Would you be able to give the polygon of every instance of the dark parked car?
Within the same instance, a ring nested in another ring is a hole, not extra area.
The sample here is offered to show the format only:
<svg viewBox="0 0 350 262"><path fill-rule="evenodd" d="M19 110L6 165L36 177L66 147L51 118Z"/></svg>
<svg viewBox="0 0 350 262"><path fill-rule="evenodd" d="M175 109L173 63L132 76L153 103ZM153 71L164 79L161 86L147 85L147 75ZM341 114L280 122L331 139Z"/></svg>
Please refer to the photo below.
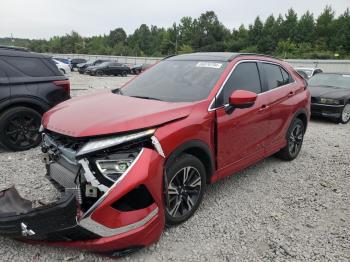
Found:
<svg viewBox="0 0 350 262"><path fill-rule="evenodd" d="M99 65L95 66L91 66L86 69L86 74L99 76L106 75L111 75L118 76L116 75L127 76L130 72L130 67L127 66L127 65L115 62L104 62Z"/></svg>
<svg viewBox="0 0 350 262"><path fill-rule="evenodd" d="M76 58L75 59L71 59L70 64L71 69L73 72L76 67L77 69L77 65L82 63L86 63L87 61L86 59Z"/></svg>
<svg viewBox="0 0 350 262"><path fill-rule="evenodd" d="M0 48L0 143L7 148L11 150L26 150L36 146L40 143L41 139L38 131L41 123L41 118L42 114L57 104L70 98L70 83L66 76L62 75L50 57L17 49Z"/></svg>
<svg viewBox="0 0 350 262"><path fill-rule="evenodd" d="M311 78L309 81L310 90L312 98L311 110L313 115L321 116L335 119L341 123L348 123L350 120L350 73L321 73L323 74L318 74Z"/></svg>
<svg viewBox="0 0 350 262"><path fill-rule="evenodd" d="M94 62L89 61L85 63L79 64L77 65L78 71L81 74L85 74L85 71L87 67L91 66L95 66L99 65L104 62L108 62L111 60L106 60L98 59L100 60L92 61Z"/></svg>
<svg viewBox="0 0 350 262"><path fill-rule="evenodd" d="M141 64L137 65L137 64L133 65L130 65L130 70L131 74L137 75L141 73L143 70L143 65Z"/></svg>

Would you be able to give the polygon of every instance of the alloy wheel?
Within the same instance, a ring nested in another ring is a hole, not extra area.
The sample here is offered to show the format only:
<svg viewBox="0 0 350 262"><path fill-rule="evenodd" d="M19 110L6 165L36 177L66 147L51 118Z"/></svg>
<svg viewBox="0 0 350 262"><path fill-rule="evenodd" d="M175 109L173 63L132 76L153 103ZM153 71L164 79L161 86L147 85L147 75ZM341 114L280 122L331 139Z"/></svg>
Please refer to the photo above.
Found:
<svg viewBox="0 0 350 262"><path fill-rule="evenodd" d="M290 134L288 142L288 149L291 156L296 156L299 152L301 148L303 140L304 133L304 129L302 124L299 123L295 125L291 133Z"/></svg>
<svg viewBox="0 0 350 262"><path fill-rule="evenodd" d="M4 131L4 133L7 138L9 142L18 147L27 147L35 144L39 136L39 131L40 121L38 122L35 117L30 114L23 114L19 116L14 116L8 123Z"/></svg>
<svg viewBox="0 0 350 262"><path fill-rule="evenodd" d="M191 166L187 166L178 171L171 180L168 185L166 193L166 208L169 215L174 218L178 218L183 217L190 213L197 203L202 189L202 179L200 174L198 170Z"/></svg>

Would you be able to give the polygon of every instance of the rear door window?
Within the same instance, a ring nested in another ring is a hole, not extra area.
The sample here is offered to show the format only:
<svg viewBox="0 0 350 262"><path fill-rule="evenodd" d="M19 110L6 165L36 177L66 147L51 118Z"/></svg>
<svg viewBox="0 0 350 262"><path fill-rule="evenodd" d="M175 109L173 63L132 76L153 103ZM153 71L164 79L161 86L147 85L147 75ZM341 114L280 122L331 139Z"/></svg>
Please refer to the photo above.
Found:
<svg viewBox="0 0 350 262"><path fill-rule="evenodd" d="M233 91L240 90L244 90L253 92L257 94L262 93L259 71L256 62L244 62L239 64L238 64L225 84L223 91L220 95L218 99L218 106L220 106L228 103L229 97Z"/></svg>
<svg viewBox="0 0 350 262"><path fill-rule="evenodd" d="M56 75L54 71L50 70L50 69L40 58L26 57L3 57L3 60L19 71L28 76L37 77L41 77L54 76Z"/></svg>
<svg viewBox="0 0 350 262"><path fill-rule="evenodd" d="M285 84L284 78L283 78L280 66L273 64L266 63L262 63L261 65L263 69L265 78L265 83L268 90L272 90L276 88Z"/></svg>

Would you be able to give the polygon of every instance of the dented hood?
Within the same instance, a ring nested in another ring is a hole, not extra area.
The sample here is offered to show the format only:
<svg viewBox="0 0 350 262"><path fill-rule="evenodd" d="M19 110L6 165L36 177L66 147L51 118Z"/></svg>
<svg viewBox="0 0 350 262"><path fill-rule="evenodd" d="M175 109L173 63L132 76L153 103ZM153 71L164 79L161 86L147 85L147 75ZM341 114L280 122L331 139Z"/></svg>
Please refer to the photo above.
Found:
<svg viewBox="0 0 350 262"><path fill-rule="evenodd" d="M46 129L72 137L84 137L104 135L141 129L160 125L164 123L189 116L194 103L174 103L136 98L115 94L109 91L106 91L85 96L74 98L60 104L44 114L43 121L43 125Z"/></svg>

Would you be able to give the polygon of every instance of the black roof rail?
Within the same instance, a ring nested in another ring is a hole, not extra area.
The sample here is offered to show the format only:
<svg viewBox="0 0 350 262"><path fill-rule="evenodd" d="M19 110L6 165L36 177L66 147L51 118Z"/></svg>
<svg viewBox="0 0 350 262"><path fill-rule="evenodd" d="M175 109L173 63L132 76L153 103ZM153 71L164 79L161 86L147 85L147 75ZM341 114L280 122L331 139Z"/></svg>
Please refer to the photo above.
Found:
<svg viewBox="0 0 350 262"><path fill-rule="evenodd" d="M29 50L27 48L23 47L10 46L0 45L0 49L3 50L9 50L18 51L29 52Z"/></svg>
<svg viewBox="0 0 350 262"><path fill-rule="evenodd" d="M241 56L242 55L247 56L251 55L252 56L260 56L274 59L278 60L283 61L282 59L269 55L256 53L237 53L237 56Z"/></svg>

